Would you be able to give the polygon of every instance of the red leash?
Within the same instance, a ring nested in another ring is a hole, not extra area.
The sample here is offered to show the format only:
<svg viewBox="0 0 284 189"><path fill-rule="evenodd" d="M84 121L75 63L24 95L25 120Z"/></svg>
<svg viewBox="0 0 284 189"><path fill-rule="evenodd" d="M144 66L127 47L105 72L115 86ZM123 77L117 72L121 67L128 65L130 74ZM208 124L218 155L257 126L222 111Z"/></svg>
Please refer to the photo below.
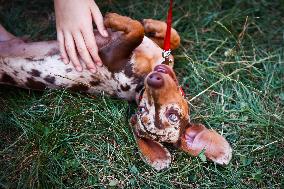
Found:
<svg viewBox="0 0 284 189"><path fill-rule="evenodd" d="M166 34L164 42L164 47L162 55L164 59L165 58L164 64L168 65L173 61L168 57L171 55L170 44L171 34L172 18L172 8L173 0L170 0L170 6L168 11L167 20L167 27ZM182 96L185 96L185 94L182 88L182 87L179 86L179 89Z"/></svg>
<svg viewBox="0 0 284 189"><path fill-rule="evenodd" d="M164 44L164 50L166 51L170 50L170 37L171 33L172 17L172 2L174 1L170 0L170 6L168 11L167 22L167 27L165 39Z"/></svg>
<svg viewBox="0 0 284 189"><path fill-rule="evenodd" d="M168 65L169 65L169 64L172 60L169 59L170 53L171 55L170 44L171 33L172 17L172 8L173 0L170 0L170 6L168 10L167 21L167 27L166 34L164 42L164 50L162 55L164 59L165 57L165 61L164 63Z"/></svg>

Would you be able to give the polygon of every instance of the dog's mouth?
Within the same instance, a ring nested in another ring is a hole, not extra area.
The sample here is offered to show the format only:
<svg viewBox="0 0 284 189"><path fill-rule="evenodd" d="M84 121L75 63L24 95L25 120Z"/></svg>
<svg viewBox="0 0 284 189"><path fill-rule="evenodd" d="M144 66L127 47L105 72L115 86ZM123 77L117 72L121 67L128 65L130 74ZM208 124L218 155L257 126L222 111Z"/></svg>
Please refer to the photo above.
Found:
<svg viewBox="0 0 284 189"><path fill-rule="evenodd" d="M155 66L154 71L155 72L157 72L169 75L177 84L177 80L174 72L172 68L164 64L162 64Z"/></svg>
<svg viewBox="0 0 284 189"><path fill-rule="evenodd" d="M174 72L170 67L163 64L161 64L156 66L155 65L154 71L161 73L168 74L173 80L177 80L176 79Z"/></svg>

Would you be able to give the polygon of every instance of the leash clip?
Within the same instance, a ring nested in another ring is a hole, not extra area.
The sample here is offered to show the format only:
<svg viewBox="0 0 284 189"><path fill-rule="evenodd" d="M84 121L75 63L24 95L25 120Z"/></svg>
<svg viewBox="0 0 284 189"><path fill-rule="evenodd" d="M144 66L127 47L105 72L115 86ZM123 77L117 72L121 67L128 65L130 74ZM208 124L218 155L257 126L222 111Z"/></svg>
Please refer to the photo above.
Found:
<svg viewBox="0 0 284 189"><path fill-rule="evenodd" d="M171 50L170 49L168 50L163 50L162 55L163 58L169 58L169 57L171 54Z"/></svg>
<svg viewBox="0 0 284 189"><path fill-rule="evenodd" d="M171 55L171 50L170 49L168 50L163 50L162 55L162 56L165 60L164 59L164 64L169 65L174 61L168 57Z"/></svg>

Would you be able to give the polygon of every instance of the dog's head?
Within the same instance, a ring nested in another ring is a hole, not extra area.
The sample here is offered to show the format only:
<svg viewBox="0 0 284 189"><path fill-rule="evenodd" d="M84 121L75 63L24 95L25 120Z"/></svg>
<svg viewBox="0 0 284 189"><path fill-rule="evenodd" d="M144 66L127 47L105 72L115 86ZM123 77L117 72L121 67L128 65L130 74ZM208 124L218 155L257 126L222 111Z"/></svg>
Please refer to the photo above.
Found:
<svg viewBox="0 0 284 189"><path fill-rule="evenodd" d="M205 149L205 155L210 159L220 164L227 164L231 158L231 149L227 141L220 135L213 131L207 129L202 125L194 125L190 123L188 104L181 91L177 81L176 76L171 67L162 64L155 67L153 72L148 74L145 80L145 90L139 101L138 111L132 118L132 124L134 128L134 134L136 138L139 149L144 160L156 169L160 170L168 167L171 161L171 156L168 150L159 143L162 142L171 143L183 150L195 156Z"/></svg>

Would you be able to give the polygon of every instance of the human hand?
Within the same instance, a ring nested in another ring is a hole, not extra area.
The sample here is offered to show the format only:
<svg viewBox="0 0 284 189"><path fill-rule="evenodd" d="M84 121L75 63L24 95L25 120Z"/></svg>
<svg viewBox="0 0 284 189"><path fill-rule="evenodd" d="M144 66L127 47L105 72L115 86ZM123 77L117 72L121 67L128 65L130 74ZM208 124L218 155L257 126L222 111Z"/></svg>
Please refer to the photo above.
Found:
<svg viewBox="0 0 284 189"><path fill-rule="evenodd" d="M79 60L78 53L86 65L86 66L92 73L96 72L96 68L95 64L101 67L102 62L98 54L98 49L94 35L92 21L94 21L97 26L98 30L102 36L107 37L108 35L103 23L103 18L101 13L96 3L92 0L54 0L55 11L56 19L57 37L62 58L65 64L72 62L74 66L77 71L82 71L83 68Z"/></svg>

